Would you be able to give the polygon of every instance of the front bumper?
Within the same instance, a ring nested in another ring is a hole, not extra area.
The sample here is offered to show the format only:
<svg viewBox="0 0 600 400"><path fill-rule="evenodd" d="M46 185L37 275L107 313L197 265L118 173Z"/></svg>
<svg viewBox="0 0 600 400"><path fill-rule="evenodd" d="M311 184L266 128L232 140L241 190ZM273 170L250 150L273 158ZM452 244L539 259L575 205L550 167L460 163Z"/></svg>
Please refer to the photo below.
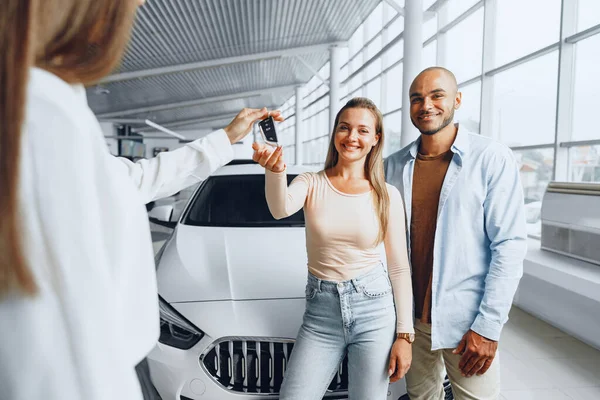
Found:
<svg viewBox="0 0 600 400"><path fill-rule="evenodd" d="M148 356L151 378L163 400L274 400L279 398L278 393L243 393L232 385L228 388L217 379L214 368L208 368L202 359L208 354L214 355L215 344L225 341L235 342L240 341L246 342L255 341L280 343L287 341L293 341L300 326L305 305L304 299L279 299L281 300L232 301L188 303L176 303L170 305L207 334L190 350L181 350L158 343ZM396 400L406 393L404 380L390 386L387 399ZM342 391L326 394L325 399L347 399L347 393ZM245 355L252 346L244 344ZM236 353L232 346L232 354ZM275 346L270 347L276 352Z"/></svg>

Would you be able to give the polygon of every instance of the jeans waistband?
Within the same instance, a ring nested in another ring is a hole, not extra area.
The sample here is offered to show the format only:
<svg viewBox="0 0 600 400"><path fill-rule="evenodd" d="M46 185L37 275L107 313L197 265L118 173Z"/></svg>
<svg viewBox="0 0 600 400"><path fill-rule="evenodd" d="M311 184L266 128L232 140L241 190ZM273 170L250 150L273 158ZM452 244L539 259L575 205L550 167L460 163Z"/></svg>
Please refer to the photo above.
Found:
<svg viewBox="0 0 600 400"><path fill-rule="evenodd" d="M308 280L307 284L309 288L313 288L320 292L346 293L352 291L361 292L364 286L369 283L378 278L382 275L387 276L387 272L382 263L377 265L364 274L352 279L344 281L329 281L318 278L309 272L308 275Z"/></svg>

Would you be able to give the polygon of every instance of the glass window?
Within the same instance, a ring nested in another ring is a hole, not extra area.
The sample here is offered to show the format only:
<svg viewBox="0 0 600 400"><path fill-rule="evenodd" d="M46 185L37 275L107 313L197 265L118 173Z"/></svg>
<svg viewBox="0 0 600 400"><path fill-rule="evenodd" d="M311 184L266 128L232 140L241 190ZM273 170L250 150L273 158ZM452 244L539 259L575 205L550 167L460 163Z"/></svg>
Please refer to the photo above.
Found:
<svg viewBox="0 0 600 400"><path fill-rule="evenodd" d="M497 2L497 8L495 61L494 66L500 66L545 47L558 41L560 32L561 0L503 0Z"/></svg>
<svg viewBox="0 0 600 400"><path fill-rule="evenodd" d="M326 107L319 115L319 127L318 136L327 135L329 131L330 127L329 126L329 107Z"/></svg>
<svg viewBox="0 0 600 400"><path fill-rule="evenodd" d="M348 70L349 72L349 68L348 65L346 65L341 68L340 76L340 80L343 81L347 79L349 75Z"/></svg>
<svg viewBox="0 0 600 400"><path fill-rule="evenodd" d="M382 47L382 39L381 35L376 38L367 46L366 55L367 59L369 59L376 55L381 49Z"/></svg>
<svg viewBox="0 0 600 400"><path fill-rule="evenodd" d="M422 57L422 65L424 69L428 67L437 65L437 39L423 48Z"/></svg>
<svg viewBox="0 0 600 400"><path fill-rule="evenodd" d="M329 90L328 87L326 87L325 83L322 83L318 91L319 95L319 97L321 97L328 93ZM319 101L319 105L321 109L326 106L326 97L324 97Z"/></svg>
<svg viewBox="0 0 600 400"><path fill-rule="evenodd" d="M319 136L321 132L320 131L320 127L318 115L314 115L311 119L312 119L312 127L311 138L315 138Z"/></svg>
<svg viewBox="0 0 600 400"><path fill-rule="evenodd" d="M279 135L277 136L281 136L280 143L280 144L284 146L289 146L294 144L295 142L295 130L293 127L285 130Z"/></svg>
<svg viewBox="0 0 600 400"><path fill-rule="evenodd" d="M357 75L353 77L350 81L349 91L351 91L351 92L361 87L362 85L362 74L357 74Z"/></svg>
<svg viewBox="0 0 600 400"><path fill-rule="evenodd" d="M423 10L426 10L437 1L435 0L424 0L423 3Z"/></svg>
<svg viewBox="0 0 600 400"><path fill-rule="evenodd" d="M391 65L400 60L403 56L403 49L404 43L403 39L402 39L392 46L385 54L385 59L383 64L383 68L387 68Z"/></svg>
<svg viewBox="0 0 600 400"><path fill-rule="evenodd" d="M302 133L303 140L307 140L311 138L313 133L312 125L311 124L311 119L313 118L308 118L304 120L302 124L303 134Z"/></svg>
<svg viewBox="0 0 600 400"><path fill-rule="evenodd" d="M303 144L303 163L307 164L311 164L312 163L312 159L310 151L310 142L306 142L306 140Z"/></svg>
<svg viewBox="0 0 600 400"><path fill-rule="evenodd" d="M383 26L383 20L382 11L383 9L381 1L369 16L366 21L365 27L366 31L365 40L367 41L374 37L378 33L382 30Z"/></svg>
<svg viewBox="0 0 600 400"><path fill-rule="evenodd" d="M322 163L326 160L324 160L322 148L321 141L317 139L312 142L312 147L314 155L313 162L316 164Z"/></svg>
<svg viewBox="0 0 600 400"><path fill-rule="evenodd" d="M309 81L306 86L305 93L311 93L317 86L318 85L317 78L313 76ZM309 101L312 101L312 99L309 99Z"/></svg>
<svg viewBox="0 0 600 400"><path fill-rule="evenodd" d="M600 182L600 145L592 145L588 146L580 146L569 148L569 180L576 182Z"/></svg>
<svg viewBox="0 0 600 400"><path fill-rule="evenodd" d="M285 158L287 163L292 164L296 164L295 156L295 145L291 144L293 145L284 146L283 151L284 149Z"/></svg>
<svg viewBox="0 0 600 400"><path fill-rule="evenodd" d="M340 57L341 61L340 64L343 65L347 63L349 59L349 50L348 46L342 46L339 51L340 53ZM327 64L327 70L330 70L329 63L328 61ZM326 73L329 74L329 72Z"/></svg>
<svg viewBox="0 0 600 400"><path fill-rule="evenodd" d="M457 18L469 9L480 0L451 0L446 3L447 15L447 21L450 22Z"/></svg>
<svg viewBox="0 0 600 400"><path fill-rule="evenodd" d="M348 83L346 84L341 84L340 87L340 98L347 96L349 89L349 85ZM343 83L343 80L342 81Z"/></svg>
<svg viewBox="0 0 600 400"><path fill-rule="evenodd" d="M600 126L596 123L590 123L590 106L595 106L600 92L600 80L598 73L600 62L600 33L587 39L581 41L576 44L575 80L574 89L573 126L573 131L572 140L591 140L600 139Z"/></svg>
<svg viewBox="0 0 600 400"><path fill-rule="evenodd" d="M364 39L363 35L364 31L363 25L361 25L352 36L350 39L348 47L349 47L349 57L352 58L357 52L361 50L364 44Z"/></svg>
<svg viewBox="0 0 600 400"><path fill-rule="evenodd" d="M550 143L554 143L557 87L558 52L556 51L500 73L494 77L493 110L493 136L510 146L530 145Z"/></svg>
<svg viewBox="0 0 600 400"><path fill-rule="evenodd" d="M192 205L185 218L184 224L199 226L253 227L304 226L304 215L302 210L291 216L280 220L275 220L269 211L264 193L265 177L261 175L246 175L214 176L207 179L192 201ZM296 176L288 175L288 183Z"/></svg>
<svg viewBox="0 0 600 400"><path fill-rule="evenodd" d="M423 40L427 40L437 32L437 13L435 17L428 19L424 15L423 24L423 29L422 34Z"/></svg>
<svg viewBox="0 0 600 400"><path fill-rule="evenodd" d="M542 199L548 183L551 180L554 160L554 151L552 147L547 149L542 149L514 151L515 156L519 165L520 173L524 192L526 215L528 234L537 237L541 235L541 222L540 215Z"/></svg>
<svg viewBox="0 0 600 400"><path fill-rule="evenodd" d="M359 69L364 63L362 55L362 52L352 59L350 63L351 67L350 71L353 73Z"/></svg>
<svg viewBox="0 0 600 400"><path fill-rule="evenodd" d="M587 29L600 23L600 1L596 0L578 0L579 9L578 10L578 18L577 31L579 32Z"/></svg>
<svg viewBox="0 0 600 400"><path fill-rule="evenodd" d="M376 60L369 65L366 69L366 80L369 80L374 77L380 74L382 70L382 63L381 58L377 58Z"/></svg>
<svg viewBox="0 0 600 400"><path fill-rule="evenodd" d="M444 66L451 70L455 75L459 83L467 80L481 74L482 70L483 23L484 13L483 7L456 26L451 29L447 34L447 49L446 56L447 62Z"/></svg>
<svg viewBox="0 0 600 400"><path fill-rule="evenodd" d="M325 79L329 79L330 71L330 62L328 61L323 65L319 71L319 75ZM348 48L343 47L342 49L346 49Z"/></svg>
<svg viewBox="0 0 600 400"><path fill-rule="evenodd" d="M319 161L322 165L325 162L327 154L329 142L330 138L327 136L320 138L319 150L320 149Z"/></svg>
<svg viewBox="0 0 600 400"><path fill-rule="evenodd" d="M397 13L395 9L390 5L386 2L384 1L382 2L383 6L383 21L384 25L386 24L393 19L393 18Z"/></svg>
<svg viewBox="0 0 600 400"><path fill-rule="evenodd" d="M404 18L402 17L398 17L388 28L388 36L387 38L388 42L399 35L404 29Z"/></svg>
<svg viewBox="0 0 600 400"><path fill-rule="evenodd" d="M372 81L366 86L366 97L372 100L378 108L381 108L381 78L377 78Z"/></svg>
<svg viewBox="0 0 600 400"><path fill-rule="evenodd" d="M403 69L403 63L400 64L391 69L387 73L387 80L385 88L383 89L385 98L385 108L384 112L389 112L396 109L402 107Z"/></svg>
<svg viewBox="0 0 600 400"><path fill-rule="evenodd" d="M480 115L481 93L481 80L459 89L462 94L462 100L461 107L456 111L455 118L465 128L472 132L479 133Z"/></svg>
<svg viewBox="0 0 600 400"><path fill-rule="evenodd" d="M401 115L401 111L397 111L384 117L384 124L385 140L384 157L386 157L391 154L392 154L400 149Z"/></svg>

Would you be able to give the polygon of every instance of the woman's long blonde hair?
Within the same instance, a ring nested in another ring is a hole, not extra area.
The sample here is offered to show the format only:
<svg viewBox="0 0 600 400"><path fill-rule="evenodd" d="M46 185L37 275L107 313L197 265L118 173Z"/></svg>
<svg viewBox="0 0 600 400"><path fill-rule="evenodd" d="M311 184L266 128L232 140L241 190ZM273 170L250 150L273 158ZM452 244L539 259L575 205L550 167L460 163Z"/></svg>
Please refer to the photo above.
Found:
<svg viewBox="0 0 600 400"><path fill-rule="evenodd" d="M0 297L10 292L33 295L37 292L37 285L23 253L22 232L19 222L20 207L18 203L19 167L21 131L25 113L26 89L31 66L36 66L52 73L69 83L91 84L109 73L118 65L128 43L137 5L134 0L0 0Z"/></svg>
<svg viewBox="0 0 600 400"><path fill-rule="evenodd" d="M387 230L389 214L389 206L390 202L385 180L383 160L384 133L383 120L382 114L375 104L368 98L357 97L348 101L340 110L336 116L324 168L326 170L336 166L339 159L339 154L335 146L335 135L340 117L345 110L353 108L367 109L374 115L376 122L375 124L376 134L380 135L377 143L368 154L365 163L365 173L375 193L373 197L374 205L375 210L379 218L379 232L376 240L376 244L381 243L385 238L385 234Z"/></svg>

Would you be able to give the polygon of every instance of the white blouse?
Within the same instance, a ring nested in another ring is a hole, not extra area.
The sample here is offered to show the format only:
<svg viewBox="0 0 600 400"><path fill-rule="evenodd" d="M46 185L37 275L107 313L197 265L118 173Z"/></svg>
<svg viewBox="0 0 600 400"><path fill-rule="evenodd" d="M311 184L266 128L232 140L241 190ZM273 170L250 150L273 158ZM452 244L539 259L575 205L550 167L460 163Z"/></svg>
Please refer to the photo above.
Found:
<svg viewBox="0 0 600 400"><path fill-rule="evenodd" d="M205 178L233 158L233 151L225 131L219 130L174 151L162 153L155 159L133 162L110 155L98 122L86 101L84 87L69 85L54 75L39 69L31 69L20 161L19 199L23 240L27 260L40 290L33 299L14 295L0 300L0 399L21 400L37 399L54 400L142 399L141 393L134 367L155 346L160 332L154 259L148 219L144 204L152 200L170 195Z"/></svg>

